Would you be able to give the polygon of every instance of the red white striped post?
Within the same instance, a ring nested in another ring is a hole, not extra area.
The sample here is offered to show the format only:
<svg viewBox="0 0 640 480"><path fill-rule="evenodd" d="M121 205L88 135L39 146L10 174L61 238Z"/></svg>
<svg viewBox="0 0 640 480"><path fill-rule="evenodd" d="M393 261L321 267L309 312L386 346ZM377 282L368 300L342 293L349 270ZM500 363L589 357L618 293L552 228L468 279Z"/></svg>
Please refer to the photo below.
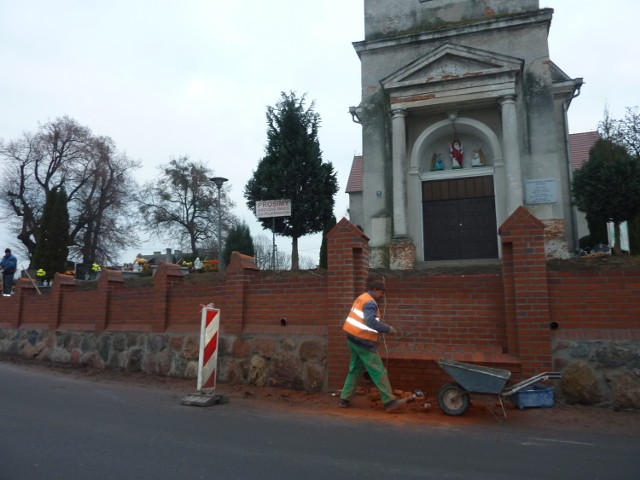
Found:
<svg viewBox="0 0 640 480"><path fill-rule="evenodd" d="M212 304L202 308L200 341L197 388L200 392L205 388L215 389L218 352L218 333L220 322L220 310L215 308L214 309Z"/></svg>

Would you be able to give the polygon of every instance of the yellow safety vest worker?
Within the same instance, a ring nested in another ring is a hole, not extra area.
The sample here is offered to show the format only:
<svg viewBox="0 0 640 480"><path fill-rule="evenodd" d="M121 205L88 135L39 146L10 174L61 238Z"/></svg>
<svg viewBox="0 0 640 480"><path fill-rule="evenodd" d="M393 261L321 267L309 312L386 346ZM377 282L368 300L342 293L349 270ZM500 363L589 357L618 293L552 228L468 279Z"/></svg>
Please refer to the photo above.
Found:
<svg viewBox="0 0 640 480"><path fill-rule="evenodd" d="M363 311L364 305L371 301L376 301L367 291L356 298L343 326L343 329L353 336L374 342L378 342L378 332L365 324ZM377 311L376 320L380 321L380 312L378 307Z"/></svg>

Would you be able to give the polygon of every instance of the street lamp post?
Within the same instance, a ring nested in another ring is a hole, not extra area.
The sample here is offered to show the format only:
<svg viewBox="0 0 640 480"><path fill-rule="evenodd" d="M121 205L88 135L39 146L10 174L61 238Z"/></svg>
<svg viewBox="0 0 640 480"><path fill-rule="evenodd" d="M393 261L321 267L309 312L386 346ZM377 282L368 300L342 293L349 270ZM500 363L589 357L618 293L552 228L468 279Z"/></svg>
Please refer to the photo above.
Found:
<svg viewBox="0 0 640 480"><path fill-rule="evenodd" d="M218 264L220 269L222 269L222 257L221 224L222 220L221 209L221 189L224 183L228 181L228 179L223 177L214 177L210 179L216 185L218 193Z"/></svg>

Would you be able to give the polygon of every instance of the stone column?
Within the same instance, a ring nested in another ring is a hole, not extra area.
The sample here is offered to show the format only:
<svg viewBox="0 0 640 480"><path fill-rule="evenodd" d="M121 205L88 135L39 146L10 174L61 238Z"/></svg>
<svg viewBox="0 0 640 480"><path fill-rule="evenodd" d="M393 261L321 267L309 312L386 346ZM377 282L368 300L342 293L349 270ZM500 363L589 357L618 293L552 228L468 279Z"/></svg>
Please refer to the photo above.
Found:
<svg viewBox="0 0 640 480"><path fill-rule="evenodd" d="M406 190L404 178L404 171L403 167L405 163L406 151L406 129L405 124L406 110L396 110L392 112L392 146L393 176L393 238L406 237L408 233L407 226L406 197Z"/></svg>
<svg viewBox="0 0 640 480"><path fill-rule="evenodd" d="M515 96L509 95L500 99L500 103L502 115L502 133L503 155L505 168L506 186L506 216L511 215L518 207L523 205L523 199L522 174L519 143L519 135L518 128Z"/></svg>

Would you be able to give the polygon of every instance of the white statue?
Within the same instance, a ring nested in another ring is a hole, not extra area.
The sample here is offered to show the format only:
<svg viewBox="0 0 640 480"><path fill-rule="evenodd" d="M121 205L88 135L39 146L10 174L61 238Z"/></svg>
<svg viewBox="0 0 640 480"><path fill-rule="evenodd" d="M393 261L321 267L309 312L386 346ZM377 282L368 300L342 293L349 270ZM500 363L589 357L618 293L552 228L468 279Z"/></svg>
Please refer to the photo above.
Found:
<svg viewBox="0 0 640 480"><path fill-rule="evenodd" d="M481 149L475 149L473 154L472 161L472 166L475 167L484 166L484 157L483 153Z"/></svg>

